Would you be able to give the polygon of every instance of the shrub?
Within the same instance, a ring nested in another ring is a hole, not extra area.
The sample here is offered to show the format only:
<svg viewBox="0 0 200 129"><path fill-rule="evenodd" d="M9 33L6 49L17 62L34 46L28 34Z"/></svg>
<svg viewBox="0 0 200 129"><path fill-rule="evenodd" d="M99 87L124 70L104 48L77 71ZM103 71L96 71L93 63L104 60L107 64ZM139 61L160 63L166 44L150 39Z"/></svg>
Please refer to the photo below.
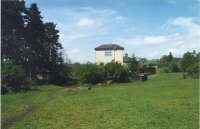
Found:
<svg viewBox="0 0 200 129"><path fill-rule="evenodd" d="M27 79L25 75L24 71L20 65L15 65L11 60L7 60L7 61L2 62L2 86L3 92L14 91L18 91L24 89L29 89L30 85L28 85Z"/></svg>
<svg viewBox="0 0 200 129"><path fill-rule="evenodd" d="M172 72L180 72L181 70L180 66L181 60L181 58L173 57L172 53L170 51L169 55L165 55L161 57L159 67L162 68L163 68L163 72L167 73Z"/></svg>
<svg viewBox="0 0 200 129"><path fill-rule="evenodd" d="M198 59L196 59L194 54L190 52L186 52L183 56L181 63L181 66L183 70L183 72L187 72L185 71L189 68L187 67L190 67L190 65L196 63L194 62L198 62Z"/></svg>
<svg viewBox="0 0 200 129"><path fill-rule="evenodd" d="M186 70L189 76L193 78L198 78L199 77L200 69L199 64L197 63L193 64L191 64Z"/></svg>
<svg viewBox="0 0 200 129"><path fill-rule="evenodd" d="M160 67L160 72L163 73L169 73L170 71L168 67L162 67L161 69Z"/></svg>
<svg viewBox="0 0 200 129"><path fill-rule="evenodd" d="M111 63L107 63L105 66L105 71L107 72L105 72L107 80L113 80L115 82L128 82L129 80L129 74L127 69L119 63L117 62L109 62Z"/></svg>
<svg viewBox="0 0 200 129"><path fill-rule="evenodd" d="M92 84L103 83L109 80L109 81L116 82L125 82L129 81L129 77L128 70L119 63L113 62L109 63L105 64L107 65L102 64L98 65L89 63L85 64L74 64L73 69L73 76L78 77L76 78L80 81L78 82Z"/></svg>
<svg viewBox="0 0 200 129"><path fill-rule="evenodd" d="M129 75L128 70L123 67L120 69L119 77L114 81L119 82L128 82L129 80Z"/></svg>
<svg viewBox="0 0 200 129"><path fill-rule="evenodd" d="M200 52L198 53L197 54L194 50L193 52L187 52L185 53L181 62L181 64L183 72L184 78L186 78L186 74L187 75L193 78L198 78L200 70L199 69L199 61L200 57L199 59Z"/></svg>
<svg viewBox="0 0 200 129"><path fill-rule="evenodd" d="M100 65L99 66L94 64L86 64L84 65L83 65L81 70L82 72L80 76L81 80L81 82L86 83L94 84L101 83L105 81L104 67Z"/></svg>
<svg viewBox="0 0 200 129"><path fill-rule="evenodd" d="M180 72L181 71L180 68L177 63L173 62L172 61L169 65L169 71L172 72Z"/></svg>
<svg viewBox="0 0 200 129"><path fill-rule="evenodd" d="M68 85L72 83L74 82L72 81L76 81L71 77L71 70L72 70L70 66L68 64L60 63L62 64L57 64L54 68L51 73L50 82L54 84L61 85Z"/></svg>
<svg viewBox="0 0 200 129"><path fill-rule="evenodd" d="M139 63L134 55L132 55L132 56L129 60L127 64L128 64L128 71L130 71L132 73L138 72L139 67Z"/></svg>
<svg viewBox="0 0 200 129"><path fill-rule="evenodd" d="M116 81L118 79L120 72L121 66L122 65L116 62L109 62L111 63L107 63L105 66L105 71L106 71L105 75L106 73L106 77L109 81L110 80Z"/></svg>

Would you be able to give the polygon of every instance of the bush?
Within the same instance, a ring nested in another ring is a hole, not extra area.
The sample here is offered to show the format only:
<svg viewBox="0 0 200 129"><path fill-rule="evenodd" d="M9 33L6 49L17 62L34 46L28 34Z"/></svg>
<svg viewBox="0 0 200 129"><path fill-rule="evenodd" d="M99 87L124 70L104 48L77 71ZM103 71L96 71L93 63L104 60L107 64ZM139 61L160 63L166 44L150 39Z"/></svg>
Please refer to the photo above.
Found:
<svg viewBox="0 0 200 129"><path fill-rule="evenodd" d="M169 55L165 55L161 57L159 67L162 68L163 68L163 72L167 73L172 72L180 72L181 70L181 66L180 68L182 58L181 60L181 58L173 57L172 53L170 51Z"/></svg>
<svg viewBox="0 0 200 129"><path fill-rule="evenodd" d="M185 52L187 53L184 53L181 63L181 65L183 72L186 72L188 68L189 66L190 68L190 65L195 63L199 61L198 60L195 56L195 54L190 52Z"/></svg>
<svg viewBox="0 0 200 129"><path fill-rule="evenodd" d="M105 80L104 67L100 65L99 66L94 64L88 64L90 63L83 65L82 66L81 72L82 72L80 76L79 74L81 81L81 82L86 83L95 84L99 83L103 83Z"/></svg>
<svg viewBox="0 0 200 129"><path fill-rule="evenodd" d="M186 70L189 76L193 78L198 78L199 76L200 68L198 63L194 63L196 64L191 64Z"/></svg>
<svg viewBox="0 0 200 129"><path fill-rule="evenodd" d="M128 82L129 80L129 74L127 69L119 63L117 62L109 62L111 63L107 63L105 66L105 71L107 72L105 72L107 80L113 80L115 82Z"/></svg>
<svg viewBox="0 0 200 129"><path fill-rule="evenodd" d="M172 62L169 63L169 65L164 67L160 68L160 71L164 73L178 72L180 72L181 71L180 66L176 63L172 61Z"/></svg>
<svg viewBox="0 0 200 129"><path fill-rule="evenodd" d="M162 67L161 69L160 67L160 72L163 73L169 73L170 71L168 67Z"/></svg>
<svg viewBox="0 0 200 129"><path fill-rule="evenodd" d="M129 81L129 79L128 70L119 63L113 62L107 64L106 65L102 64L98 65L89 63L85 64L74 64L73 69L73 76L78 77L76 78L80 81L78 82L92 84L103 83L109 80L113 82L125 82Z"/></svg>
<svg viewBox="0 0 200 129"><path fill-rule="evenodd" d="M115 79L117 80L114 81L119 82L128 82L129 80L129 75L128 70L123 67L120 69L119 77Z"/></svg>
<svg viewBox="0 0 200 129"><path fill-rule="evenodd" d="M31 85L28 85L27 79L24 71L21 66L17 65L14 64L11 60L7 60L7 61L2 62L2 89L4 93L10 91L17 91L22 90L27 88L28 90L30 86Z"/></svg>
<svg viewBox="0 0 200 129"><path fill-rule="evenodd" d="M68 64L60 63L62 64L57 64L54 68L51 73L50 80L51 83L58 85L68 85L74 83L75 80L71 77L71 70L72 70Z"/></svg>
<svg viewBox="0 0 200 129"><path fill-rule="evenodd" d="M171 62L169 66L170 73L171 72L180 72L181 71L179 66L177 66L179 65L174 62Z"/></svg>
<svg viewBox="0 0 200 129"><path fill-rule="evenodd" d="M200 53L196 53L195 51L191 52L186 52L183 57L181 64L183 72L184 78L186 78L186 74L187 75L193 78L198 78L199 76L199 71L200 73L199 66L200 68L199 63L199 59L200 59L199 57Z"/></svg>

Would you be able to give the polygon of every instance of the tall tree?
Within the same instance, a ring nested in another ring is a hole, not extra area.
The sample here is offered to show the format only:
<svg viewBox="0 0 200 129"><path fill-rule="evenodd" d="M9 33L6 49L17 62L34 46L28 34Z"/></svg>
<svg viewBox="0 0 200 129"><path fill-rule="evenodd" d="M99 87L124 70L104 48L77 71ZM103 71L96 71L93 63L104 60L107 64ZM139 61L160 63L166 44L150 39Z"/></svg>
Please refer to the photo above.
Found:
<svg viewBox="0 0 200 129"><path fill-rule="evenodd" d="M33 77L35 76L35 72L43 68L44 68L45 60L45 31L44 26L40 12L37 6L37 4L33 3L35 4L31 4L31 6L28 10L27 12L27 16L26 23L27 21L26 30L26 42L27 40L26 48L28 48L29 49L27 55L28 55L27 59L27 71L29 71L30 76Z"/></svg>
<svg viewBox="0 0 200 129"><path fill-rule="evenodd" d="M58 40L59 38L59 33L58 35L59 31L56 29L56 25L54 23L50 22L44 24L45 30L45 53L46 59L45 57L47 64L48 65L54 65L58 63L60 59L59 60L60 56L59 53L62 48L61 42L60 44ZM48 67L52 67L53 66L46 66Z"/></svg>
<svg viewBox="0 0 200 129"><path fill-rule="evenodd" d="M187 68L192 64L198 63L198 59L196 58L194 53L189 52L185 52L187 53L184 53L181 63L181 66L183 70L183 72L186 72Z"/></svg>
<svg viewBox="0 0 200 129"><path fill-rule="evenodd" d="M2 9L2 20L1 24L2 28L1 29L2 37L1 42L2 40L2 60L8 59L12 59L16 64L23 64L24 57L23 54L23 50L25 42L24 37L24 19L23 15L25 12L25 5L24 1L20 0L9 1L3 0L1 4Z"/></svg>
<svg viewBox="0 0 200 129"><path fill-rule="evenodd" d="M173 60L173 56L171 52L169 52L169 55L165 55L161 57L160 62L161 67L168 67L169 65L172 61Z"/></svg>
<svg viewBox="0 0 200 129"><path fill-rule="evenodd" d="M138 71L139 63L136 59L135 55L133 54L129 61L128 66L129 70L133 73Z"/></svg>
<svg viewBox="0 0 200 129"><path fill-rule="evenodd" d="M172 52L169 52L168 58L169 62L173 60L173 57Z"/></svg>

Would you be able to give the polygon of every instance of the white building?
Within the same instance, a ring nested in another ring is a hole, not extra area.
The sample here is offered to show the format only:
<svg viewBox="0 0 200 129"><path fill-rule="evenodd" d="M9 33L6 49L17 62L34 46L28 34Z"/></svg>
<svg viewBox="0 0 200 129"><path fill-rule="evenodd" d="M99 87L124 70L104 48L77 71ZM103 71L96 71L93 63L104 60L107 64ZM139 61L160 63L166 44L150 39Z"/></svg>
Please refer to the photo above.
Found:
<svg viewBox="0 0 200 129"><path fill-rule="evenodd" d="M118 62L122 64L123 64L123 62L124 48L116 44L105 44L101 45L95 48L96 62L98 64L103 63L105 64L112 61Z"/></svg>

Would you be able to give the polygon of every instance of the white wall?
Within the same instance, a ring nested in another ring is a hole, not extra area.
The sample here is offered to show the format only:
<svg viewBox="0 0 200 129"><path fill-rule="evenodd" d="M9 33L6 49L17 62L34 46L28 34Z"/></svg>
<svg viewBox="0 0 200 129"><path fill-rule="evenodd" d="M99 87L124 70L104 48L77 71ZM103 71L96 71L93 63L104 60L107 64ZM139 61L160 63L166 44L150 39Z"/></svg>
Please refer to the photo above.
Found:
<svg viewBox="0 0 200 129"><path fill-rule="evenodd" d="M123 64L123 50L111 50L112 54L111 56L105 56L105 50L97 50L99 51L95 51L96 57L96 63L98 64L102 62L103 63L107 63L112 61L113 60L117 62L119 62Z"/></svg>

